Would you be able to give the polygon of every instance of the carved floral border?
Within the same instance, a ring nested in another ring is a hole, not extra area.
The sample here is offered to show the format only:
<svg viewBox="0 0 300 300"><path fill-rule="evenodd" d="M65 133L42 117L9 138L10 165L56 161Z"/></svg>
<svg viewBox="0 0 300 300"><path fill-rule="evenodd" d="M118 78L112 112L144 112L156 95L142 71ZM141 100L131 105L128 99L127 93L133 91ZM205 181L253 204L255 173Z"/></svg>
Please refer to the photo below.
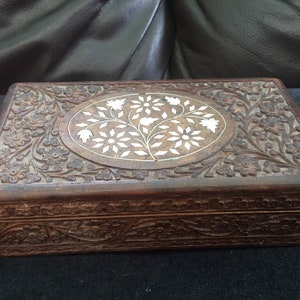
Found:
<svg viewBox="0 0 300 300"><path fill-rule="evenodd" d="M81 245L87 243L98 250L104 250L107 246L114 250L123 249L128 244L131 250L138 248L150 249L155 245L160 247L167 246L192 246L193 242L205 246L220 245L220 241L229 246L250 243L257 245L259 237L262 244L276 244L276 240L281 239L281 243L285 242L288 237L288 243L299 243L300 239L299 227L300 223L298 214L292 214L286 215L278 213L266 214L246 214L212 215L170 216L162 218L152 217L138 218L134 217L122 218L79 220L50 220L46 222L38 221L27 224L23 222L16 222L12 224L5 222L0 222L0 240L3 253L6 247L15 247L15 252L21 247L51 245L42 252L52 251L57 246L68 249L68 245L72 244L81 249Z"/></svg>
<svg viewBox="0 0 300 300"><path fill-rule="evenodd" d="M2 183L10 183L59 182L63 181L78 182L104 181L125 179L143 180L149 178L159 179L185 177L203 177L207 178L226 177L238 177L279 175L300 173L300 124L296 117L275 83L271 81L209 82L160 83L122 84L82 84L66 85L62 84L34 85L18 85L7 119L2 129L0 145L0 177ZM65 148L59 136L58 128L59 122L66 112L74 107L99 95L109 95L115 92L134 92L138 88L150 89L156 87L161 90L172 88L212 100L230 113L231 117L236 123L236 133L231 143L227 145L220 151L207 158L195 163L177 167L158 170L128 170L120 168L111 168L85 160Z"/></svg>

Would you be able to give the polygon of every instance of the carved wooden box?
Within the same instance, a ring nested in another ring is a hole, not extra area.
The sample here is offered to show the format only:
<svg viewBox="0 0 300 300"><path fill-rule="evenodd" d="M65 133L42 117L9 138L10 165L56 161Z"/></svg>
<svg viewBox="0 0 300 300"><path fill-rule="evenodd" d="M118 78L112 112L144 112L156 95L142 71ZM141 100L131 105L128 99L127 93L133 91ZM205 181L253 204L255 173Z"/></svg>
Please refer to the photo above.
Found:
<svg viewBox="0 0 300 300"><path fill-rule="evenodd" d="M12 86L2 106L0 117L0 256L60 253L201 247L222 247L300 244L300 135L299 110L290 99L281 83L274 79L253 79L249 80L214 80L135 82L45 83L17 84Z"/></svg>

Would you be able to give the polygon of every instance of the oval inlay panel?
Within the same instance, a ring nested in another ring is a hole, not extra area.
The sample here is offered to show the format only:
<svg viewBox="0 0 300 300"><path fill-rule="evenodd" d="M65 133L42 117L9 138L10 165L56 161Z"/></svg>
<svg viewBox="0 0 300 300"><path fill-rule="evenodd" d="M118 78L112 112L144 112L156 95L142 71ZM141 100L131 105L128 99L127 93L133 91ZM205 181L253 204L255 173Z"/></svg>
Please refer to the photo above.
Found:
<svg viewBox="0 0 300 300"><path fill-rule="evenodd" d="M217 151L229 141L234 131L234 123L229 117L227 112L206 99L199 99L195 96L188 94L163 91L157 92L111 94L90 100L76 107L65 116L60 125L60 136L68 148L85 158L101 164L124 168L157 169L177 166L198 161Z"/></svg>

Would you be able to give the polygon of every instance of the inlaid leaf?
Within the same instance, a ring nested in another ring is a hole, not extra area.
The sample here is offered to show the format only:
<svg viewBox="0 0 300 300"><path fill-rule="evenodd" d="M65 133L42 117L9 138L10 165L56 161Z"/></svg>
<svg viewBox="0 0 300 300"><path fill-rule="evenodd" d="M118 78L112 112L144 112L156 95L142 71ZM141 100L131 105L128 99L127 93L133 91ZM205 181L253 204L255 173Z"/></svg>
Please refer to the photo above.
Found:
<svg viewBox="0 0 300 300"><path fill-rule="evenodd" d="M100 111L98 111L98 115L101 117L105 118L106 117L104 113Z"/></svg>
<svg viewBox="0 0 300 300"><path fill-rule="evenodd" d="M91 116L93 114L89 112L83 112L83 114L87 116Z"/></svg>
<svg viewBox="0 0 300 300"><path fill-rule="evenodd" d="M157 106L153 106L152 109L155 111L160 111L162 110L158 107L156 107L160 104L157 104Z"/></svg>
<svg viewBox="0 0 300 300"><path fill-rule="evenodd" d="M131 135L134 136L139 136L140 134L138 132L132 131L128 133Z"/></svg>
<svg viewBox="0 0 300 300"><path fill-rule="evenodd" d="M113 152L118 153L118 146L117 148L114 144L112 148Z"/></svg>
<svg viewBox="0 0 300 300"><path fill-rule="evenodd" d="M99 148L104 145L101 143L97 143L97 144L92 147L95 148Z"/></svg>
<svg viewBox="0 0 300 300"><path fill-rule="evenodd" d="M145 134L148 134L149 132L147 128L143 127L142 130Z"/></svg>
<svg viewBox="0 0 300 300"><path fill-rule="evenodd" d="M122 158L128 156L130 152L131 151L126 151L124 152L123 152L121 156Z"/></svg>
<svg viewBox="0 0 300 300"><path fill-rule="evenodd" d="M120 138L124 136L125 135L125 131L123 131L117 134L117 138Z"/></svg>
<svg viewBox="0 0 300 300"><path fill-rule="evenodd" d="M214 114L206 114L202 117L208 118L212 117Z"/></svg>
<svg viewBox="0 0 300 300"><path fill-rule="evenodd" d="M219 123L219 120L214 119L216 118L213 118L209 119L201 120L200 124L210 130L214 133L215 133L215 131Z"/></svg>
<svg viewBox="0 0 300 300"><path fill-rule="evenodd" d="M93 135L91 131L87 129L82 129L84 130L80 130L77 135L79 136L79 137L83 142L84 143L88 142L86 141L89 140L92 135Z"/></svg>
<svg viewBox="0 0 300 300"><path fill-rule="evenodd" d="M97 107L98 110L102 111L106 111L108 109L104 107Z"/></svg>
<svg viewBox="0 0 300 300"><path fill-rule="evenodd" d="M84 123L79 123L75 125L78 127L85 127L89 125L85 123Z"/></svg>
<svg viewBox="0 0 300 300"><path fill-rule="evenodd" d="M180 147L182 144L182 140L180 140L176 142L175 147L176 148Z"/></svg>
<svg viewBox="0 0 300 300"><path fill-rule="evenodd" d="M188 150L190 150L191 146L188 142L185 142L184 147Z"/></svg>
<svg viewBox="0 0 300 300"><path fill-rule="evenodd" d="M125 142L131 140L131 138L129 137L124 137L126 138L121 138L120 141Z"/></svg>
<svg viewBox="0 0 300 300"><path fill-rule="evenodd" d="M100 127L100 129L105 127L109 124L107 122L100 124L99 129Z"/></svg>
<svg viewBox="0 0 300 300"><path fill-rule="evenodd" d="M98 119L91 118L89 119L86 120L93 123L100 121Z"/></svg>
<svg viewBox="0 0 300 300"><path fill-rule="evenodd" d="M154 154L155 155L160 156L164 155L169 151L159 151Z"/></svg>
<svg viewBox="0 0 300 300"><path fill-rule="evenodd" d="M99 142L103 142L103 139L101 138L96 138L92 139L92 140L98 143Z"/></svg>
<svg viewBox="0 0 300 300"><path fill-rule="evenodd" d="M161 129L167 129L171 127L166 125L162 125L158 127Z"/></svg>
<svg viewBox="0 0 300 300"><path fill-rule="evenodd" d="M134 151L137 155L142 156L143 155L147 155L148 153L144 151L140 150L141 151Z"/></svg>
<svg viewBox="0 0 300 300"><path fill-rule="evenodd" d="M171 148L170 151L171 153L179 155L180 153L175 149Z"/></svg>
<svg viewBox="0 0 300 300"><path fill-rule="evenodd" d="M117 143L119 147L124 148L128 148L126 144L122 142L119 142Z"/></svg>
<svg viewBox="0 0 300 300"><path fill-rule="evenodd" d="M157 118L148 117L144 117L140 119L140 124L146 126L148 126L152 124L159 119Z"/></svg>
<svg viewBox="0 0 300 300"><path fill-rule="evenodd" d="M195 146L200 147L200 144L197 142L193 140L191 140L191 143Z"/></svg>
<svg viewBox="0 0 300 300"><path fill-rule="evenodd" d="M109 150L109 146L105 146L103 149L103 153L105 153Z"/></svg>
<svg viewBox="0 0 300 300"><path fill-rule="evenodd" d="M174 136L170 138L167 139L170 141L174 141L178 140L178 137Z"/></svg>
<svg viewBox="0 0 300 300"><path fill-rule="evenodd" d="M140 143L131 143L132 146L137 147L142 147L144 146Z"/></svg>
<svg viewBox="0 0 300 300"><path fill-rule="evenodd" d="M195 140L199 140L197 141L204 140L204 138L199 136L196 136L192 138Z"/></svg>
<svg viewBox="0 0 300 300"><path fill-rule="evenodd" d="M153 148L158 147L162 145L162 142L156 142L158 143L154 143L152 146Z"/></svg>
<svg viewBox="0 0 300 300"><path fill-rule="evenodd" d="M163 134L159 134L154 137L156 139L161 139L165 136Z"/></svg>

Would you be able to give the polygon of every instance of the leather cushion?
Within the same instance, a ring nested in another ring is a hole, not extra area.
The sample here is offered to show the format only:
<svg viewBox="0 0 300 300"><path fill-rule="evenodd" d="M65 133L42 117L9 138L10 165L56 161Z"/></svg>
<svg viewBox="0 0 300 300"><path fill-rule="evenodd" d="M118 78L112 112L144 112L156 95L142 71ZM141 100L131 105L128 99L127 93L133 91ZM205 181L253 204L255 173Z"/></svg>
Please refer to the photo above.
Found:
<svg viewBox="0 0 300 300"><path fill-rule="evenodd" d="M300 87L300 0L253 0L249 1L235 0L190 0L186 1L178 0L171 1L177 28L177 35L170 65L170 77L177 78L234 77L277 77L283 80L288 87Z"/></svg>
<svg viewBox="0 0 300 300"><path fill-rule="evenodd" d="M9 0L0 0L0 93L5 93L11 83L19 81L73 81L106 80L159 79L163 77L166 69L174 37L174 25L172 21L170 9L167 2L163 0L142 1L138 0L125 1L121 0L74 0L70 1L62 0Z"/></svg>

